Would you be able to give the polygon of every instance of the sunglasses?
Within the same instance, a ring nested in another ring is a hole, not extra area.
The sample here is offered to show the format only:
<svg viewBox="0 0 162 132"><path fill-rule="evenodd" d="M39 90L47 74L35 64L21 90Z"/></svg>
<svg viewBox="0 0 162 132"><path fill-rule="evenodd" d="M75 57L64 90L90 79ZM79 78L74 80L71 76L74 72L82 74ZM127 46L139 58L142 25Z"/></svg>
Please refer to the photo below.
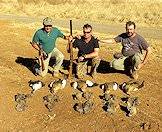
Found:
<svg viewBox="0 0 162 132"><path fill-rule="evenodd" d="M84 34L88 33L87 34L91 32L92 31L87 32L83 31Z"/></svg>
<svg viewBox="0 0 162 132"><path fill-rule="evenodd" d="M52 25L43 25L46 27L52 27Z"/></svg>

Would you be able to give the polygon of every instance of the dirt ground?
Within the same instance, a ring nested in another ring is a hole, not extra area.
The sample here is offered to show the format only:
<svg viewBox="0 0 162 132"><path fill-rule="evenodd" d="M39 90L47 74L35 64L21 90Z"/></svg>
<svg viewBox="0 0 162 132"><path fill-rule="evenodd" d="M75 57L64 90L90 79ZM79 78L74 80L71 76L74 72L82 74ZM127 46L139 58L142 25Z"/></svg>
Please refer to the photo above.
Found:
<svg viewBox="0 0 162 132"><path fill-rule="evenodd" d="M94 96L94 107L92 111L86 114L80 114L73 110L74 102L72 98L72 94L73 90L68 82L67 86L61 91L58 94L61 100L57 103L52 112L48 112L48 109L44 105L42 97L49 94L48 85L54 79L49 72L46 77L42 78L34 75L31 70L31 59L38 55L29 43L36 28L32 24L24 26L14 22L0 20L1 31L0 38L1 49L0 47L0 90L1 88L0 97L0 131L63 131L61 132L72 131L87 132L94 131L117 132L134 132L143 131L158 132L162 131L162 82L162 57L161 53L162 45L157 45L162 43L162 40L153 40L154 44L151 44L153 51L147 64L140 70L139 75L140 75L139 79L145 81L145 85L144 88L131 94L131 96L138 96L140 103L138 107L137 114L131 117L126 116L125 112L119 108L116 113L112 115L104 111L102 107L103 105L102 100L98 97L102 94L102 90L97 86L92 89ZM102 62L96 76L97 83L101 83L115 81L120 84L126 81L130 80L129 76L121 73L111 73L106 67L112 56L113 50L108 50L109 46L101 45L101 54ZM15 110L16 103L13 97L18 93L30 93L31 89L28 85L28 80L41 80L46 84L45 87L39 90L30 98L26 101L28 106L25 111L19 112ZM58 40L58 48L65 54L65 60L69 60L69 57L65 50L66 44L67 42L63 40ZM126 96L119 88L116 92L116 97L121 98ZM22 60L23 64L16 62L18 58ZM145 124L147 124L147 128Z"/></svg>

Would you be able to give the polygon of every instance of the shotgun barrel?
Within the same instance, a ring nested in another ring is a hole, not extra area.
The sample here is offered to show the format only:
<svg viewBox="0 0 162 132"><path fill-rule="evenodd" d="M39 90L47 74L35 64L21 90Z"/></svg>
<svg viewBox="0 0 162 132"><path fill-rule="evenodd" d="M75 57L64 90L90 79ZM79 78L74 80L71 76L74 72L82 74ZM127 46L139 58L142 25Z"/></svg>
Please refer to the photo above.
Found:
<svg viewBox="0 0 162 132"><path fill-rule="evenodd" d="M49 56L45 55L44 55L42 47L42 45L36 44L39 48L39 57L38 58L39 64L41 67L42 71L46 70L45 69L44 63L44 59L45 59ZM30 42L31 45L34 45L32 44L34 43ZM45 58L45 56L46 56L46 57Z"/></svg>
<svg viewBox="0 0 162 132"><path fill-rule="evenodd" d="M73 47L72 42L69 42L70 58L70 62L69 71L69 77L72 77L73 65ZM72 20L70 20L70 36L72 36Z"/></svg>

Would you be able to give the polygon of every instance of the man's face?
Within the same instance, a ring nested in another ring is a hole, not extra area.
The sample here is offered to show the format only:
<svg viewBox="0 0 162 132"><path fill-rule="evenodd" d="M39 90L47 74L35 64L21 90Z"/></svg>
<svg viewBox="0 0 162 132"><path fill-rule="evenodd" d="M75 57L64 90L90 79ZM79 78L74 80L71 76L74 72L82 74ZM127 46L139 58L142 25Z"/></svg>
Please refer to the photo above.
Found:
<svg viewBox="0 0 162 132"><path fill-rule="evenodd" d="M84 28L83 30L84 36L86 39L91 37L92 33L91 30L93 29L89 28Z"/></svg>
<svg viewBox="0 0 162 132"><path fill-rule="evenodd" d="M52 29L52 25L44 25L44 29L47 33L51 32Z"/></svg>
<svg viewBox="0 0 162 132"><path fill-rule="evenodd" d="M127 25L126 28L126 32L129 37L133 36L135 33L134 25Z"/></svg>

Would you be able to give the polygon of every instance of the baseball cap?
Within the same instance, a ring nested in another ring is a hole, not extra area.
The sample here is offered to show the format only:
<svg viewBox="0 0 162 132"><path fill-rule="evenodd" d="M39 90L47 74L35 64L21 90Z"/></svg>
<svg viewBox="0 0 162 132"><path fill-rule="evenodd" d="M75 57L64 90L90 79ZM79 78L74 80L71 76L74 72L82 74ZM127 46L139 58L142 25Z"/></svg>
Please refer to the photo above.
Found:
<svg viewBox="0 0 162 132"><path fill-rule="evenodd" d="M46 25L52 25L52 19L48 17L47 17L43 19L43 24Z"/></svg>

